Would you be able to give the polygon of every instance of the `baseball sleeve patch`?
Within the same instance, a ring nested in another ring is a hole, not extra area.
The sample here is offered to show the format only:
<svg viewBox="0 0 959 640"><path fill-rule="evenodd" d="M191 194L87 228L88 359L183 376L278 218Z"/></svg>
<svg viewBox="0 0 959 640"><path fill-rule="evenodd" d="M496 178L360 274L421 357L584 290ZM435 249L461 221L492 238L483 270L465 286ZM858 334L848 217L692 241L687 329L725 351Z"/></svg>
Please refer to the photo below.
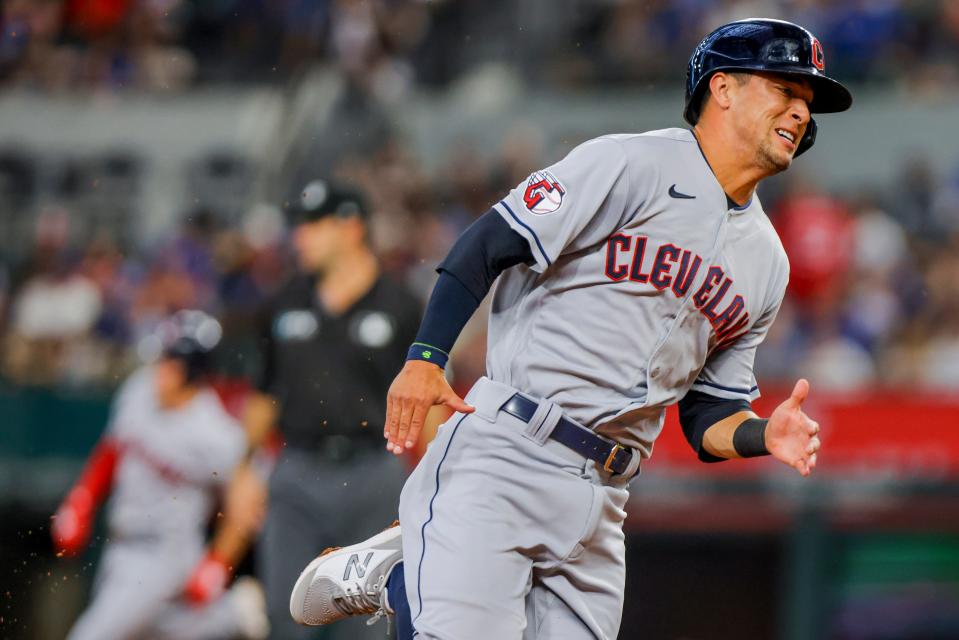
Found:
<svg viewBox="0 0 959 640"><path fill-rule="evenodd" d="M536 215L545 215L558 211L562 205L566 193L566 189L554 175L545 169L535 172L529 176L523 197L527 210Z"/></svg>

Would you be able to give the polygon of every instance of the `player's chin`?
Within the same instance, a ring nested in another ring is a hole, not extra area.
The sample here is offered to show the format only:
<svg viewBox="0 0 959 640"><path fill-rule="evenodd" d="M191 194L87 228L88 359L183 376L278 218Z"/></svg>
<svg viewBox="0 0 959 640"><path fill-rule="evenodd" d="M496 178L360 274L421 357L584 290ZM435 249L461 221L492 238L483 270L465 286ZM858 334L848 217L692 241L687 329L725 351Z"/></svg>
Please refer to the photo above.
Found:
<svg viewBox="0 0 959 640"><path fill-rule="evenodd" d="M772 148L766 147L760 151L760 164L771 174L779 173L786 170L790 167L793 158L792 153L774 147Z"/></svg>

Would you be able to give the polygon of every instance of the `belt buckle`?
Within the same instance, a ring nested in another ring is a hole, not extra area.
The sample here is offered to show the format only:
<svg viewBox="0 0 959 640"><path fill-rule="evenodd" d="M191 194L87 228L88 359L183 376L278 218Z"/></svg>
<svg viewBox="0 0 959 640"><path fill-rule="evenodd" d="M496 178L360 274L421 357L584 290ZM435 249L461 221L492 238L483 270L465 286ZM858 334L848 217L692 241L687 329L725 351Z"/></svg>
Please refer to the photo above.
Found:
<svg viewBox="0 0 959 640"><path fill-rule="evenodd" d="M618 451L626 449L617 443L613 447L610 452L606 460L603 465L604 470L609 473L617 473L609 466L613 463Z"/></svg>

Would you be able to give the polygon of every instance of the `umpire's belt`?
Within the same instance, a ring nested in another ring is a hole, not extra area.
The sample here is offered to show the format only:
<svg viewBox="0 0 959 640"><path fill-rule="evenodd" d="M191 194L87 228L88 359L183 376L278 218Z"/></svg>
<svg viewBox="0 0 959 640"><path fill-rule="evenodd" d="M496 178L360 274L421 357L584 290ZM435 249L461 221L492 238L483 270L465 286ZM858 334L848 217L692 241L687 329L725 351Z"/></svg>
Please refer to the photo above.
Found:
<svg viewBox="0 0 959 640"><path fill-rule="evenodd" d="M632 459L632 451L602 437L590 430L577 424L563 416L559 418L549 436L579 454L600 464L602 468L608 472L619 474L626 472ZM501 410L527 423L531 421L539 406L537 402L517 393L510 398L501 408Z"/></svg>

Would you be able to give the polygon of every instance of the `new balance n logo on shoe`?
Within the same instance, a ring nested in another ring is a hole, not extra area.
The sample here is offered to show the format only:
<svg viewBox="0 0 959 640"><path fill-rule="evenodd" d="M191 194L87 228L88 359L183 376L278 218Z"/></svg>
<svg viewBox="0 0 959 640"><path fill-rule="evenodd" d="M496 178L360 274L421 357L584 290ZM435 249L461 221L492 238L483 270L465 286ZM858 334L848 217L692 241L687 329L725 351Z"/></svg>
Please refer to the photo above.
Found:
<svg viewBox="0 0 959 640"><path fill-rule="evenodd" d="M343 578L344 582L350 580L351 568L355 570L356 575L359 580L365 577L366 570L374 554L371 550L366 556L364 561L360 565L360 559L359 554L352 554L349 559L346 566Z"/></svg>

